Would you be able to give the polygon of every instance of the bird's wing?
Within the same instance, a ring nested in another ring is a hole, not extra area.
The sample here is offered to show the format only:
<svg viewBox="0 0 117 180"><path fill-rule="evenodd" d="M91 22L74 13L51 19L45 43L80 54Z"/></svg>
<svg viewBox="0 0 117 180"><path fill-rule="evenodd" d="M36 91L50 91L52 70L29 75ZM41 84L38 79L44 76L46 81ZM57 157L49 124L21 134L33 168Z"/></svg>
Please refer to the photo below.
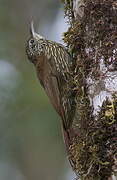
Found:
<svg viewBox="0 0 117 180"><path fill-rule="evenodd" d="M53 72L52 76L53 76L55 80L56 77L56 84L59 96L59 113L62 119L63 126L65 130L69 129L72 122L75 111L75 105L74 96L74 92L73 94L69 86L70 77L71 77L69 73L68 74L68 69L66 68L63 68L63 69L59 67L59 69L62 69L60 70L65 72L63 73L59 71L57 71L57 70L52 63L53 61L54 63L54 61L51 56L50 62L49 60L50 66L50 67L54 67L52 69L52 74ZM60 67L62 63L61 61L60 65ZM65 61L64 58L63 61ZM63 66L65 67L67 65ZM59 60L59 55L58 58Z"/></svg>
<svg viewBox="0 0 117 180"><path fill-rule="evenodd" d="M52 68L47 57L43 56L39 58L39 62L36 66L37 73L38 79L39 79L41 84L46 92L46 93L50 100L52 104L56 110L59 115L61 114L60 111L60 94L59 90L58 83L55 72L54 67Z"/></svg>

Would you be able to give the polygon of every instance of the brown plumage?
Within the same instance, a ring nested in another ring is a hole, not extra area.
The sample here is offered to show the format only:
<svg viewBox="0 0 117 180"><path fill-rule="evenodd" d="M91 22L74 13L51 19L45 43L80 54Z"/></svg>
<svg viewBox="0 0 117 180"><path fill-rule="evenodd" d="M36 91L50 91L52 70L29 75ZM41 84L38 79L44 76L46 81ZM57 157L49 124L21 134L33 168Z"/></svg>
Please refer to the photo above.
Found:
<svg viewBox="0 0 117 180"><path fill-rule="evenodd" d="M74 116L75 108L74 94L72 90L72 77L73 79L72 72L73 64L72 59L70 55L64 46L58 43L51 41L47 40L38 34L34 32L33 23L31 25L31 36L27 42L26 48L26 52L29 60L34 64L36 69L38 78L39 78L40 82L48 96L51 102L58 113L61 117L64 130L65 130L69 129L72 122L73 116Z"/></svg>

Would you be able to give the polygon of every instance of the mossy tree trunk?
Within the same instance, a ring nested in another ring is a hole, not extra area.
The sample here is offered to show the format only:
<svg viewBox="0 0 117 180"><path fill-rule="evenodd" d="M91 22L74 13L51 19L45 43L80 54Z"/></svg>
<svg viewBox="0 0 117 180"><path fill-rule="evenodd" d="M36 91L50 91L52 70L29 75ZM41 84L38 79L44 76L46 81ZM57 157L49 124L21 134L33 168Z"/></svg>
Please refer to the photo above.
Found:
<svg viewBox="0 0 117 180"><path fill-rule="evenodd" d="M64 0L65 8L65 14L69 19L70 26L68 30L64 35L64 40L68 47L68 48L72 55L75 63L74 70L74 91L76 91L76 112L73 120L72 127L76 133L76 135L72 140L69 147L68 151L69 159L72 164L73 169L80 178L86 180L106 180L117 178L117 1L113 0Z"/></svg>

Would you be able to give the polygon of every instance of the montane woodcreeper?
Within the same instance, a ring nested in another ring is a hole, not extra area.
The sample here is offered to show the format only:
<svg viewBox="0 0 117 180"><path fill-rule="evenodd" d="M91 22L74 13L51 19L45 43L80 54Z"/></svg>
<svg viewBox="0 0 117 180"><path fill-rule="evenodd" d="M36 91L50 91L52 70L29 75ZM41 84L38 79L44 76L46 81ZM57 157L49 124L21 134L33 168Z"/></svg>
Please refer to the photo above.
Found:
<svg viewBox="0 0 117 180"><path fill-rule="evenodd" d="M74 93L72 90L72 73L73 63L72 58L64 46L60 44L46 39L38 34L34 32L33 22L32 21L30 30L31 36L27 42L26 47L26 51L28 58L34 65L36 69L37 75L41 84L42 85L50 100L56 110L61 117L62 121L63 130L66 132L69 130L72 123L73 115L74 117L75 108Z"/></svg>

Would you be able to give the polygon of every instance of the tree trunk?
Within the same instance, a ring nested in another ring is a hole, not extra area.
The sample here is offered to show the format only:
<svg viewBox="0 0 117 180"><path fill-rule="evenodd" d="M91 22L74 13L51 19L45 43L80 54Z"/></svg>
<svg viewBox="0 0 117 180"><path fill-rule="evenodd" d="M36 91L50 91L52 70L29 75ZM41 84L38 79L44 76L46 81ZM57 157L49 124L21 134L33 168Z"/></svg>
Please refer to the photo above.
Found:
<svg viewBox="0 0 117 180"><path fill-rule="evenodd" d="M69 20L70 26L68 30L64 35L64 40L69 50L72 55L75 62L74 89L73 89L76 93L76 112L73 120L72 127L74 130L76 135L72 139L69 146L68 151L68 157L72 165L73 169L76 173L78 178L85 180L108 180L112 179L115 180L117 177L117 1L113 0L64 0L65 8L65 14Z"/></svg>

